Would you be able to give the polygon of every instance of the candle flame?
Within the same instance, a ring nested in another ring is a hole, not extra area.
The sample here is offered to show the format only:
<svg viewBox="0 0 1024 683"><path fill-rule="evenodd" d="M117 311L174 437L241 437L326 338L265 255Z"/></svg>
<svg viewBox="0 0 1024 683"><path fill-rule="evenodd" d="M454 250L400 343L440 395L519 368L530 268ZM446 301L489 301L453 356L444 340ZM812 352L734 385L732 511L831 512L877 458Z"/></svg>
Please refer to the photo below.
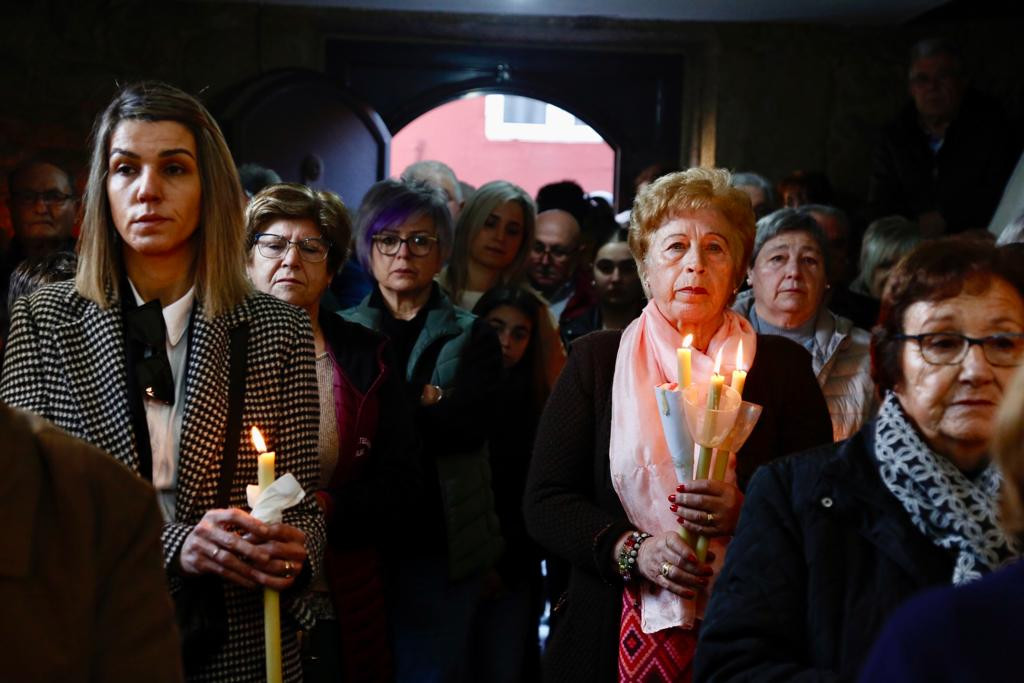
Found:
<svg viewBox="0 0 1024 683"><path fill-rule="evenodd" d="M693 339L693 335L691 332L684 337L682 342L683 348L690 348Z"/></svg>
<svg viewBox="0 0 1024 683"><path fill-rule="evenodd" d="M742 340L740 340L738 344L737 351L735 369L740 370L744 370L743 363Z"/></svg>
<svg viewBox="0 0 1024 683"><path fill-rule="evenodd" d="M720 348L716 355L713 375L720 375L720 369L721 365L722 355L723 348Z"/></svg>
<svg viewBox="0 0 1024 683"><path fill-rule="evenodd" d="M251 440L258 453L263 453L267 452L266 445L261 433L257 427L253 426L251 430Z"/></svg>

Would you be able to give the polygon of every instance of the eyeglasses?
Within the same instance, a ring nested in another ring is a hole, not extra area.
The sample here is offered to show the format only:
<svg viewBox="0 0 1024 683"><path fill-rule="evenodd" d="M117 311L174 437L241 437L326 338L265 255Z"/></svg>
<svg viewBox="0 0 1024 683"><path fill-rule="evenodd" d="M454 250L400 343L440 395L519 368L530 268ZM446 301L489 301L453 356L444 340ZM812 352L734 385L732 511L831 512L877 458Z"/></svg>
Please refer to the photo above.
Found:
<svg viewBox="0 0 1024 683"><path fill-rule="evenodd" d="M571 257L576 250L557 245L551 246L539 241L535 241L532 248L533 254L539 258L549 254L554 261L563 261Z"/></svg>
<svg viewBox="0 0 1024 683"><path fill-rule="evenodd" d="M895 335L895 339L916 341L922 356L926 362L938 365L955 365L961 363L967 355L970 346L979 344L986 359L992 366L1011 367L1020 365L1024 359L1024 334L1014 333L1007 333L978 338L974 338L956 333L930 333L914 335Z"/></svg>
<svg viewBox="0 0 1024 683"><path fill-rule="evenodd" d="M26 206L33 205L40 201L49 206L53 206L62 204L73 198L74 195L61 192L58 190L47 190L42 192L38 192L26 190L11 192L12 198L18 203Z"/></svg>
<svg viewBox="0 0 1024 683"><path fill-rule="evenodd" d="M633 259L626 259L617 261L609 259L600 259L593 264L597 271L605 275L611 275L617 268L623 275L634 274L638 271L636 263Z"/></svg>
<svg viewBox="0 0 1024 683"><path fill-rule="evenodd" d="M258 251L264 258L276 260L284 258L289 248L293 246L297 249L300 257L303 261L314 263L323 262L328 256L332 243L324 238L311 237L296 241L290 241L280 236L267 233L256 234L255 243Z"/></svg>
<svg viewBox="0 0 1024 683"><path fill-rule="evenodd" d="M384 233L376 235L372 239L378 251L384 256L394 256L399 252L403 244L407 245L410 253L414 256L422 257L428 255L439 240L436 236L424 234L414 234L407 238L402 238L395 234Z"/></svg>

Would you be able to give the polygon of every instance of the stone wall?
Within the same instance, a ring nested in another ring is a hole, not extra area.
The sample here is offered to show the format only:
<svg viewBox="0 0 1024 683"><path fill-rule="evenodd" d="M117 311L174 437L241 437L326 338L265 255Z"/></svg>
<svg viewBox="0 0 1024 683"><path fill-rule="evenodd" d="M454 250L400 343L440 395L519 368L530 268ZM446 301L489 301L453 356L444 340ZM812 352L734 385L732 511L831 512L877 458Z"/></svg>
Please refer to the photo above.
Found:
<svg viewBox="0 0 1024 683"><path fill-rule="evenodd" d="M775 178L797 168L826 171L838 191L854 199L864 194L871 146L879 128L904 102L905 49L918 35L938 29L962 39L974 63L977 83L1001 98L1016 121L1024 120L1024 83L1018 68L1024 61L1020 18L979 20L906 28L852 28L762 24L674 25L663 22L616 22L591 18L516 18L390 13L209 2L49 1L5 6L0 33L0 175L31 151L43 151L81 172L86 162L86 140L95 113L107 102L117 83L148 77L168 80L190 91L214 96L268 71L286 66L322 70L325 40L370 34L401 39L470 43L483 40L549 47L556 43L579 48L683 53L687 60L687 109L678 125L684 130L680 159L701 159L741 170L757 170ZM9 225L3 212L0 225Z"/></svg>

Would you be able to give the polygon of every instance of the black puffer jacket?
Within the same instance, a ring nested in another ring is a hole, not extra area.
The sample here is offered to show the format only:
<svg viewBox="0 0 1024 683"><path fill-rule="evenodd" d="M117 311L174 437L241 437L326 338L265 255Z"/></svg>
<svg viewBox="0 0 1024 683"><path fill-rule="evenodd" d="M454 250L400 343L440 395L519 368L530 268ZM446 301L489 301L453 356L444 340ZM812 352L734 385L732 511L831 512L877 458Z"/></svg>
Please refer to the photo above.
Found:
<svg viewBox="0 0 1024 683"><path fill-rule="evenodd" d="M748 488L737 531L714 590L701 631L695 666L695 681L821 681L854 680L887 616L902 602L925 587L951 582L954 558L918 531L896 498L883 486L873 454L875 427L873 420L849 440L768 464L756 472Z"/></svg>

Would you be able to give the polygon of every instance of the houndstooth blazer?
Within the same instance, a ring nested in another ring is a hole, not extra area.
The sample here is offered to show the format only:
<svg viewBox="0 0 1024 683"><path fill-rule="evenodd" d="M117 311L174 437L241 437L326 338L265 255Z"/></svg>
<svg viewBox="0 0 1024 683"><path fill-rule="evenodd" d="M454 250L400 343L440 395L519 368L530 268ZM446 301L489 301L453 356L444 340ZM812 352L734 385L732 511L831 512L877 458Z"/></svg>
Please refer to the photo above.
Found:
<svg viewBox="0 0 1024 683"><path fill-rule="evenodd" d="M200 299L190 328L191 348L187 369L174 520L164 524L161 539L172 592L181 586L173 567L185 537L215 501L227 421L229 386L229 329L247 321L249 326L246 384L238 458L230 495L230 505L247 509L245 486L257 481L257 454L249 439L249 427L257 425L277 457L277 474L292 473L310 494L315 488L319 471L317 448L319 412L311 328L307 313L265 294L253 293L231 311L211 321L202 317ZM77 294L72 281L47 286L15 303L0 385L0 397L9 404L38 413L73 434L105 450L137 473L140 462L128 404L125 345L121 307L115 305L105 310ZM262 593L224 582L230 634L226 646L195 681L249 681L264 678L262 611ZM318 569L325 528L314 495L308 495L300 505L286 512L284 521L305 532L309 567ZM283 615L282 630L286 680L302 680L294 622Z"/></svg>

